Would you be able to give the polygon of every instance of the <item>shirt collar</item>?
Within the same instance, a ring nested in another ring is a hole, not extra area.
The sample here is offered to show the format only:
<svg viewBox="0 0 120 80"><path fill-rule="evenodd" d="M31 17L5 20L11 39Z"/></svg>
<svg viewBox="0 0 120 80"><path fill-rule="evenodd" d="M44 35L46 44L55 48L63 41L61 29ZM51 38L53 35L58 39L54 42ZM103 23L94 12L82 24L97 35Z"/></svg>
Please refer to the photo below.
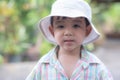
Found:
<svg viewBox="0 0 120 80"><path fill-rule="evenodd" d="M83 67L86 68L91 64L94 63L98 64L102 62L96 57L96 56L89 52L84 48L83 47L80 61L84 62L83 63ZM56 50L56 48L53 49L47 53L44 57L41 58L40 62L43 63L50 63L51 65L55 65L57 61Z"/></svg>
<svg viewBox="0 0 120 80"><path fill-rule="evenodd" d="M92 55L94 54L89 52L85 49L83 49L82 52L82 58L81 59L88 63L100 63L100 60L94 55Z"/></svg>
<svg viewBox="0 0 120 80"><path fill-rule="evenodd" d="M81 56L81 61L83 61L83 67L86 68L91 64L98 64L102 62L94 55L92 55L94 54L89 52L84 48L82 51L82 56L81 54L82 58Z"/></svg>

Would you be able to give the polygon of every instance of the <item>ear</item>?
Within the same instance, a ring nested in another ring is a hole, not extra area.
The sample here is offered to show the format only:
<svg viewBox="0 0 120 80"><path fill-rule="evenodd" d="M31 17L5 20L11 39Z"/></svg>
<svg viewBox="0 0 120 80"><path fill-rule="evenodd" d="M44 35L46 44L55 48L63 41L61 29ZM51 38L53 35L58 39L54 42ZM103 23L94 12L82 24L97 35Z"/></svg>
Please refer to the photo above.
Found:
<svg viewBox="0 0 120 80"><path fill-rule="evenodd" d="M91 25L88 25L86 29L86 35L87 37L90 33L92 29Z"/></svg>
<svg viewBox="0 0 120 80"><path fill-rule="evenodd" d="M54 37L54 31L53 26L49 26L49 30Z"/></svg>

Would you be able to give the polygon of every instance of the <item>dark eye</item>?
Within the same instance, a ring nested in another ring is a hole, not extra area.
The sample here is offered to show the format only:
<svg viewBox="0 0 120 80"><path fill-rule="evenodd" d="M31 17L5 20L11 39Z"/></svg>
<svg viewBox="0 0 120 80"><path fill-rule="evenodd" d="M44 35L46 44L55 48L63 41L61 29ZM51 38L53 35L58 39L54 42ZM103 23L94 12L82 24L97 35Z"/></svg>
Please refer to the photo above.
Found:
<svg viewBox="0 0 120 80"><path fill-rule="evenodd" d="M76 24L72 26L74 27L72 28L79 28L81 26L77 24Z"/></svg>
<svg viewBox="0 0 120 80"><path fill-rule="evenodd" d="M59 25L59 26L56 27L60 29L64 28L64 26L63 25Z"/></svg>

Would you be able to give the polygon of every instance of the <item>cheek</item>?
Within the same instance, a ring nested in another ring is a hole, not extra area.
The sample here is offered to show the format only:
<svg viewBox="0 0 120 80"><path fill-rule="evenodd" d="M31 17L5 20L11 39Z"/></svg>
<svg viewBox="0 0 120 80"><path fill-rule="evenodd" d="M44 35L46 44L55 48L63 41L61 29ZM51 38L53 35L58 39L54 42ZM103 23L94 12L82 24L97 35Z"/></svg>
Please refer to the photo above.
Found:
<svg viewBox="0 0 120 80"><path fill-rule="evenodd" d="M59 32L54 32L54 37L58 43L58 40L59 42L62 36Z"/></svg>
<svg viewBox="0 0 120 80"><path fill-rule="evenodd" d="M78 41L83 41L84 40L86 36L85 32L80 32L82 33L76 33L77 36L76 37Z"/></svg>

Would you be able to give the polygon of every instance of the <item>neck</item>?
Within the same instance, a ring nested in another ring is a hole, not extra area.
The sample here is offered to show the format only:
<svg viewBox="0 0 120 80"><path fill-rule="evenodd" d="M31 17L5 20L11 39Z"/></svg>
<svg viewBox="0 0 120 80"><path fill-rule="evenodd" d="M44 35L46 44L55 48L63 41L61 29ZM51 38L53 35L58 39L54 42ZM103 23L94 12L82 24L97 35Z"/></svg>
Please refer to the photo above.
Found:
<svg viewBox="0 0 120 80"><path fill-rule="evenodd" d="M67 59L80 59L81 57L81 53L82 47L80 47L71 51L68 51L63 49L59 47L58 46L57 52L58 50L57 55L57 57L60 58L61 57Z"/></svg>

